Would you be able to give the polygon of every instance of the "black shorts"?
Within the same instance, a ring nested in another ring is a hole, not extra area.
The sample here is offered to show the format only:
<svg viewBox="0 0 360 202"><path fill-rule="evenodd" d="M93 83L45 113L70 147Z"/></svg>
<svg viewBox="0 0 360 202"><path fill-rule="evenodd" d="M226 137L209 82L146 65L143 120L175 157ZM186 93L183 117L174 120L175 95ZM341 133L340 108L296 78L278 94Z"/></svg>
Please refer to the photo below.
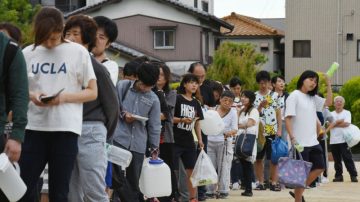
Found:
<svg viewBox="0 0 360 202"><path fill-rule="evenodd" d="M193 169L196 163L197 157L196 148L194 147L186 147L175 144L174 143L173 152L173 160L174 170L179 170L179 160L181 159L183 163L185 169Z"/></svg>
<svg viewBox="0 0 360 202"><path fill-rule="evenodd" d="M262 151L258 151L256 158L257 160L261 160L264 159L264 158L266 154L266 160L271 160L272 146L272 142L275 138L275 135L265 136L266 141L265 143Z"/></svg>
<svg viewBox="0 0 360 202"><path fill-rule="evenodd" d="M304 151L302 152L301 153L302 156L304 161L307 161L312 163L313 164L311 170L320 169L325 169L325 160L323 154L323 150L320 144L317 145L309 147L304 147ZM299 159L298 155L297 154L297 159Z"/></svg>

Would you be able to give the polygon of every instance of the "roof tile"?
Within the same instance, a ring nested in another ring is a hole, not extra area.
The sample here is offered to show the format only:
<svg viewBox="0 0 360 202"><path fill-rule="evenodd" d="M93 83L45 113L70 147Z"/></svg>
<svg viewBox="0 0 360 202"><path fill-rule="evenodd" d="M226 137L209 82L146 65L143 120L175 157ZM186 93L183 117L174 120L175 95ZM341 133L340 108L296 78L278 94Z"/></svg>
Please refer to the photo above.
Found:
<svg viewBox="0 0 360 202"><path fill-rule="evenodd" d="M258 19L238 14L232 11L231 15L222 18L222 19L231 24L235 26L232 32L229 32L227 29L221 28L221 32L225 35L230 36L284 36L284 32L263 23Z"/></svg>

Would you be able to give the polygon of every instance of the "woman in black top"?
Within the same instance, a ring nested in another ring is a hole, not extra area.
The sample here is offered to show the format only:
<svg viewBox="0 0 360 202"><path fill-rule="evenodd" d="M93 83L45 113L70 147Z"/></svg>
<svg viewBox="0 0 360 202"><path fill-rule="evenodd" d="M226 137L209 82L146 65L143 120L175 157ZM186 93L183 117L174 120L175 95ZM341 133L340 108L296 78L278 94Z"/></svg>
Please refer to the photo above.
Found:
<svg viewBox="0 0 360 202"><path fill-rule="evenodd" d="M190 202L196 201L196 188L193 188L190 179L192 172L196 162L196 157L197 157L195 144L193 135L191 130L195 129L195 132L198 139L198 143L201 148L203 148L203 142L202 142L200 125L198 121L203 119L202 109L200 103L192 96L197 90L199 86L199 80L195 75L191 74L185 74L180 84L176 101L174 118L173 122L174 124L173 129L175 142L174 147L174 167L177 172L179 168L178 164L180 157L182 161L186 170L187 176L187 186L189 191L190 197Z"/></svg>

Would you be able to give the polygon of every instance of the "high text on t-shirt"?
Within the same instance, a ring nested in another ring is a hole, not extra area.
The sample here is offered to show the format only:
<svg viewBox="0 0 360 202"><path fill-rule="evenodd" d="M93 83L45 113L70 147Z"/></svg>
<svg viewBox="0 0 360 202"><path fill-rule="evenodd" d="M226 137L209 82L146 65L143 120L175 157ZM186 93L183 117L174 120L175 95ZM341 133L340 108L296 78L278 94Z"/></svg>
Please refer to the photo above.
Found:
<svg viewBox="0 0 360 202"><path fill-rule="evenodd" d="M180 116L182 117L194 119L196 114L196 111L194 106L192 106L185 104L181 104L181 112ZM192 131L192 130L194 126L194 120L191 124L187 124L183 122L178 123L177 126L180 130L181 129L188 131Z"/></svg>

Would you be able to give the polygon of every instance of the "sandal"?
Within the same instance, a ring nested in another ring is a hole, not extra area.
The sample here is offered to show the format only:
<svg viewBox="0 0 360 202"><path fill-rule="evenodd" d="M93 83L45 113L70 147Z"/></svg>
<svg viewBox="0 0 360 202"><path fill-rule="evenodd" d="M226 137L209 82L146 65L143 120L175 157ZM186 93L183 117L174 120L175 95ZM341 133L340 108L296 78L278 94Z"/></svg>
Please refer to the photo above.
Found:
<svg viewBox="0 0 360 202"><path fill-rule="evenodd" d="M271 184L270 187L271 192L272 191L276 191L277 192L281 191L281 186L278 184Z"/></svg>

